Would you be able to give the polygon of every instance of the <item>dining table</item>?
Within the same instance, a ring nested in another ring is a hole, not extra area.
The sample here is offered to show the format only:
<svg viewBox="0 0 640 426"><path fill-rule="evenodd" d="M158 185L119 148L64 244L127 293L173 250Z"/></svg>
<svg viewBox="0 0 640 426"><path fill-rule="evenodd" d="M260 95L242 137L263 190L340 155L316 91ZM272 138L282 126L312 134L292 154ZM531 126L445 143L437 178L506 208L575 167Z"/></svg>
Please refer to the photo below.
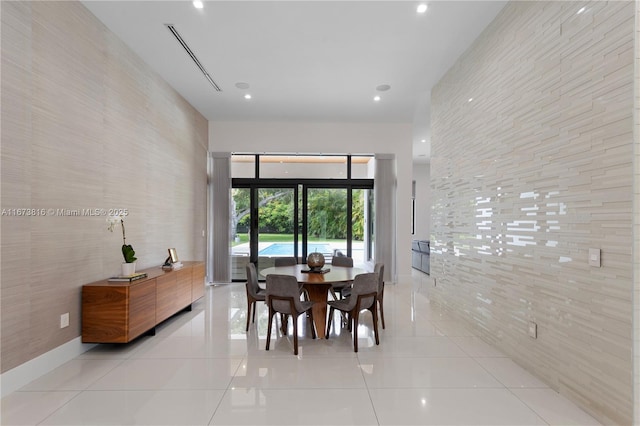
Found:
<svg viewBox="0 0 640 426"><path fill-rule="evenodd" d="M316 328L317 336L322 339L325 338L325 334L327 321L327 301L330 290L333 284L349 282L353 281L357 275L368 272L363 269L355 267L346 267L327 265L322 268L323 272L310 272L308 266L304 264L297 264L299 265L271 267L261 270L259 273L265 277L270 274L290 275L295 277L298 282L306 289L309 296L310 301L314 302L312 309L314 322Z"/></svg>

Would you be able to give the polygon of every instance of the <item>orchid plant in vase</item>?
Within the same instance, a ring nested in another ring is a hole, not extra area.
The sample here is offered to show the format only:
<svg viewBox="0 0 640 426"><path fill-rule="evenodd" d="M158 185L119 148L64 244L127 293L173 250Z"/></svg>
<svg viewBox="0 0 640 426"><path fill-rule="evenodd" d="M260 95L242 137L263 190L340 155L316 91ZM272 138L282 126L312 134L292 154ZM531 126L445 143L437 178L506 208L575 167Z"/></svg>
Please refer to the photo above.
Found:
<svg viewBox="0 0 640 426"><path fill-rule="evenodd" d="M121 226L123 239L122 252L124 260L122 271L122 275L131 275L135 273L135 262L137 259L135 256L135 252L132 246L126 243L126 238L124 222L124 215L115 215L107 218L108 228L109 231L113 232L115 226L119 223Z"/></svg>

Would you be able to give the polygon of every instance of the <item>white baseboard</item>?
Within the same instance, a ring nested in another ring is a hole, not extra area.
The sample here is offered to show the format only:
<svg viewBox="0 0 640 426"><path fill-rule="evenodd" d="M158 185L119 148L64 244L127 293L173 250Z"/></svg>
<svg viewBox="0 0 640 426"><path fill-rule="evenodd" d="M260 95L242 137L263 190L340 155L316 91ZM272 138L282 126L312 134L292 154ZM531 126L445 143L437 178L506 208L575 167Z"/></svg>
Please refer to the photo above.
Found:
<svg viewBox="0 0 640 426"><path fill-rule="evenodd" d="M0 397L4 397L54 369L80 355L97 345L94 344L82 344L80 336L70 341L12 369L5 372L0 375Z"/></svg>

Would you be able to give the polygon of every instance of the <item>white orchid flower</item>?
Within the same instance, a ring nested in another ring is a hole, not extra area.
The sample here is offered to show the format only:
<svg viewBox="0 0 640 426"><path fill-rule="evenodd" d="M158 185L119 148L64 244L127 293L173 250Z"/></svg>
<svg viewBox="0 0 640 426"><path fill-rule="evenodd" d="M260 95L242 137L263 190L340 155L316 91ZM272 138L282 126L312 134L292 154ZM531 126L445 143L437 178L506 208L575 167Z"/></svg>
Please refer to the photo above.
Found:
<svg viewBox="0 0 640 426"><path fill-rule="evenodd" d="M112 232L113 232L115 225L123 223L123 217L120 215L115 215L107 217L106 221L108 225L108 230Z"/></svg>

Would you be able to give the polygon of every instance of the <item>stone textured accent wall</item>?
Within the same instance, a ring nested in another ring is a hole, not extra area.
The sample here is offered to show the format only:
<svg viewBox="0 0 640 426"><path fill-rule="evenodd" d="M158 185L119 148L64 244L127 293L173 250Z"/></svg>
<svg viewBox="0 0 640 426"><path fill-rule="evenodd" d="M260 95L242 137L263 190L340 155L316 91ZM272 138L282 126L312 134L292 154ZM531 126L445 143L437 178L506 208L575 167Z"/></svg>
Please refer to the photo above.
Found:
<svg viewBox="0 0 640 426"><path fill-rule="evenodd" d="M2 208L9 211L1 217L1 370L4 372L80 336L81 289L83 284L117 274L120 270L122 237L119 226L114 233L108 233L105 214L89 215L82 210L123 208L129 213L125 220L128 241L136 251L139 268L161 265L167 255L167 248L176 247L182 260L204 260L206 244L201 231L206 228L206 161L208 122L78 2L3 2L1 6L2 73L1 77L2 131L1 162ZM70 327L59 329L60 314L70 312ZM10 214L12 209L33 209L30 216Z"/></svg>
<svg viewBox="0 0 640 426"><path fill-rule="evenodd" d="M634 24L636 11L634 2L510 2L432 91L432 151L431 174L433 207L431 253L432 299L466 320L478 334L604 423L631 424L633 417L633 286L632 229L633 186ZM588 266L588 248L602 249L602 267ZM528 336L529 322L537 323L537 340Z"/></svg>

